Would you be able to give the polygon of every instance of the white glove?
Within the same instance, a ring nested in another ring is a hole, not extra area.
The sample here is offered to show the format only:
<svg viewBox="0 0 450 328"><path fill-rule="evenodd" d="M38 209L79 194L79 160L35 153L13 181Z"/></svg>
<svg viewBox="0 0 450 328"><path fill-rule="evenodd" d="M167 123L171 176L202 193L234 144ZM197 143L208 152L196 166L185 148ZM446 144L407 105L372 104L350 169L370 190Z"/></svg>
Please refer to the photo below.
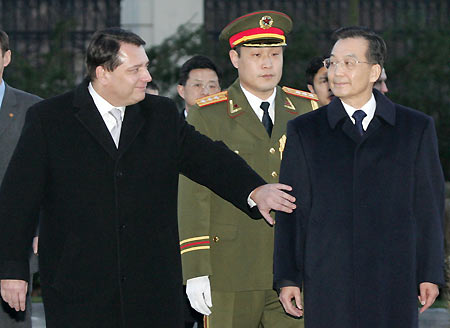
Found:
<svg viewBox="0 0 450 328"><path fill-rule="evenodd" d="M207 276L202 276L194 278L187 280L186 289L186 293L190 302L192 308L198 312L204 315L210 315L211 313L210 307L212 307L211 292L209 277Z"/></svg>

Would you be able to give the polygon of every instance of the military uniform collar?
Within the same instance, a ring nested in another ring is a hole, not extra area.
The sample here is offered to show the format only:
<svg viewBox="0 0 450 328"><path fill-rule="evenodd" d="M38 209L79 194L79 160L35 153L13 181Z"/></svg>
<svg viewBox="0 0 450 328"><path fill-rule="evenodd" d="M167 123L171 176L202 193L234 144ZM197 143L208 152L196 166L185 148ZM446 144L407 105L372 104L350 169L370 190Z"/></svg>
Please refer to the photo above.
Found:
<svg viewBox="0 0 450 328"><path fill-rule="evenodd" d="M269 107L269 115L273 123L275 120L275 98L277 93L277 89L275 86L273 92L270 97L265 100L261 99L250 92L251 91L246 90L240 83L240 87L246 98L251 107L259 119L262 120L263 115L263 111L260 107L262 102L269 102L270 106Z"/></svg>

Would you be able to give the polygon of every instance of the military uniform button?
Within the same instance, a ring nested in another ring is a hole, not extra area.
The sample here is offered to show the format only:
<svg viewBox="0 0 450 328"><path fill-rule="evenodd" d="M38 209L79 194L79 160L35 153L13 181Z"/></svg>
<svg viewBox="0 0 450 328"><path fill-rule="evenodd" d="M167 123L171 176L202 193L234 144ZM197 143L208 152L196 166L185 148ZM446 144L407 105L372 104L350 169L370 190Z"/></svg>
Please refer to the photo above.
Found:
<svg viewBox="0 0 450 328"><path fill-rule="evenodd" d="M272 177L277 177L278 176L277 172L274 171L271 173Z"/></svg>
<svg viewBox="0 0 450 328"><path fill-rule="evenodd" d="M213 241L217 243L218 241L219 243L220 238L218 236L214 236L213 239Z"/></svg>
<svg viewBox="0 0 450 328"><path fill-rule="evenodd" d="M237 154L239 154L239 150L235 150L233 151Z"/></svg>
<svg viewBox="0 0 450 328"><path fill-rule="evenodd" d="M275 149L274 148L270 148L269 152L272 154L276 153L275 152Z"/></svg>

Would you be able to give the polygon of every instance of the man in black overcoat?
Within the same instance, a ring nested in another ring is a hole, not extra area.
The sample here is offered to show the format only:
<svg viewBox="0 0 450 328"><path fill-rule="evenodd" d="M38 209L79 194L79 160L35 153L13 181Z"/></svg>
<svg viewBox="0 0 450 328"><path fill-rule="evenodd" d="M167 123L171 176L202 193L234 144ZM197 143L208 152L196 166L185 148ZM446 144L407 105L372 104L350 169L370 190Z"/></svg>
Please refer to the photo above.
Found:
<svg viewBox="0 0 450 328"><path fill-rule="evenodd" d="M116 28L96 32L87 50L87 66L89 77L73 91L44 101L29 109L22 134L0 189L0 273L2 298L17 310L24 310L28 277L28 253L38 214L41 209L39 257L43 298L48 328L181 327L183 321L181 307L182 283L177 222L177 197L179 172L207 186L249 214L258 215L257 210L250 210L248 197L255 201L262 215L270 222L269 207L291 210L293 198L281 190L290 188L280 185L268 185L237 156L222 144L214 142L198 133L180 117L174 103L167 98L145 94L145 87L151 79L143 40L133 33Z"/></svg>
<svg viewBox="0 0 450 328"><path fill-rule="evenodd" d="M437 139L432 118L412 109L393 103L379 92L372 89L382 70L386 49L385 41L370 30L360 27L342 28L336 32L337 39L330 56L324 63L328 70L329 83L336 98L328 105L288 122L287 142L281 168L280 182L291 184L298 208L291 214L278 213L275 229L275 287L280 289L280 300L288 313L297 316L305 315L305 328L412 328L418 326L418 298L422 306L421 313L431 306L438 294L438 285L443 284L443 240L442 225L444 202L444 179L438 155ZM304 293L304 311L301 301L301 289Z"/></svg>

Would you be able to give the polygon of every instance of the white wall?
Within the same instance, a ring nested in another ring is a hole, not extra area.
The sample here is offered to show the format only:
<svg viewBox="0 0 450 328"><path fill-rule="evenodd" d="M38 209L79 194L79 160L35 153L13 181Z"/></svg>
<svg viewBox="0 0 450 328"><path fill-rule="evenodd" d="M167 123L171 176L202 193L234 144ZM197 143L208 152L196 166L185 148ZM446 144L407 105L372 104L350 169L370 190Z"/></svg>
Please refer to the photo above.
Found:
<svg viewBox="0 0 450 328"><path fill-rule="evenodd" d="M142 37L147 42L147 47L160 44L164 39L174 34L179 26L186 23L199 24L203 24L203 0L121 0L121 27L131 30Z"/></svg>

